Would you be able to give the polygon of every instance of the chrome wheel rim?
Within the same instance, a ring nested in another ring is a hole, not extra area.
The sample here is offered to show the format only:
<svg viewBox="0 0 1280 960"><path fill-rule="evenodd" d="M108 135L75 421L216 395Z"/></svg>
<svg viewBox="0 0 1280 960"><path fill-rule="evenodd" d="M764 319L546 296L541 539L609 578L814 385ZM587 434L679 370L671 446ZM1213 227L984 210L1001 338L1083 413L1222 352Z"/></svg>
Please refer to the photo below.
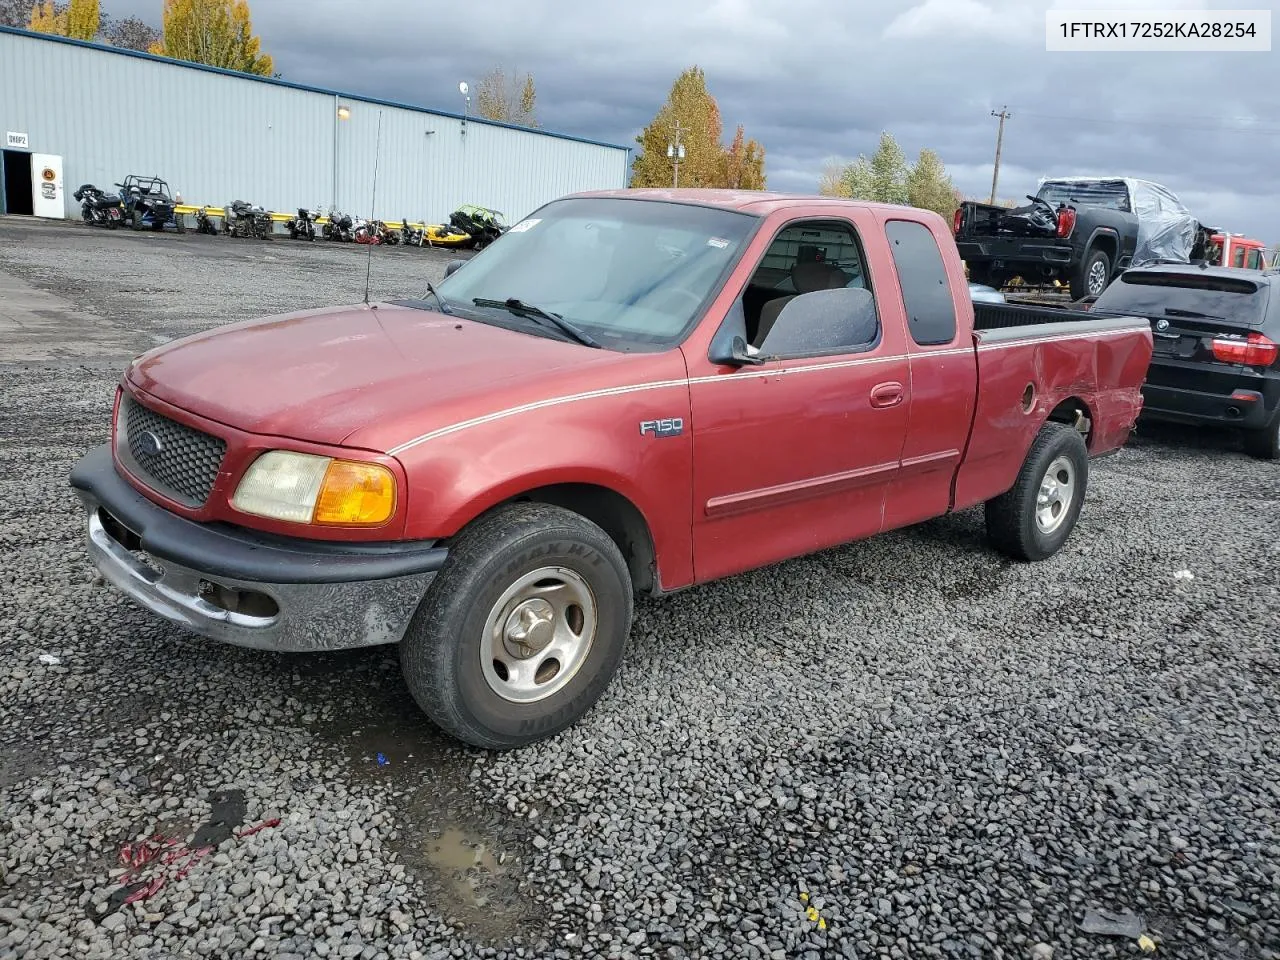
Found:
<svg viewBox="0 0 1280 960"><path fill-rule="evenodd" d="M1105 287L1106 275L1106 270L1102 261L1096 261L1089 267L1088 280L1088 287L1090 294L1097 295L1101 293Z"/></svg>
<svg viewBox="0 0 1280 960"><path fill-rule="evenodd" d="M486 682L499 697L514 703L534 703L556 694L571 681L587 658L595 638L598 620L596 599L586 580L573 569L549 565L530 572L515 580L496 601L485 622L480 648L481 666Z"/></svg>
<svg viewBox="0 0 1280 960"><path fill-rule="evenodd" d="M1061 526L1071 506L1075 496L1076 476L1074 466L1069 458L1063 456L1056 459L1051 463L1043 478L1038 492L1036 504L1036 523L1042 533L1051 534Z"/></svg>

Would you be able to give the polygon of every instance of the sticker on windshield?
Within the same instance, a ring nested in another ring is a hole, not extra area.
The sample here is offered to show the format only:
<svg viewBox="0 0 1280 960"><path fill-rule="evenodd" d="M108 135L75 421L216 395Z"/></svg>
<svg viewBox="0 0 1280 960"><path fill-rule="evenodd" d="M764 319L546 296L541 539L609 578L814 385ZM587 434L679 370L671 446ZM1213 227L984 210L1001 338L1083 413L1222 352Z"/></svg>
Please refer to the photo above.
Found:
<svg viewBox="0 0 1280 960"><path fill-rule="evenodd" d="M720 249L726 248L729 244L729 239L714 237L707 241L707 245L713 247Z"/></svg>
<svg viewBox="0 0 1280 960"><path fill-rule="evenodd" d="M528 231L538 223L541 222L541 218L525 219L511 227L508 232L515 233Z"/></svg>

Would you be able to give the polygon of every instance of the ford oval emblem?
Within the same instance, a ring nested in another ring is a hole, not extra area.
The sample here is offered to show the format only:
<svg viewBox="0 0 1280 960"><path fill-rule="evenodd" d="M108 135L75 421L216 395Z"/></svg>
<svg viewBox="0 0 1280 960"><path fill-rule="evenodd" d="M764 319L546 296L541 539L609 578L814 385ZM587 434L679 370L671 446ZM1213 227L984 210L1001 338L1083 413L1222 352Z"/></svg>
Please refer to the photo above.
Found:
<svg viewBox="0 0 1280 960"><path fill-rule="evenodd" d="M1168 320L1161 318L1156 321L1156 330L1162 332L1168 329L1169 324Z"/></svg>
<svg viewBox="0 0 1280 960"><path fill-rule="evenodd" d="M157 435L151 431L144 431L139 436L137 442L138 452L142 455L149 458L157 456L164 449L161 441Z"/></svg>

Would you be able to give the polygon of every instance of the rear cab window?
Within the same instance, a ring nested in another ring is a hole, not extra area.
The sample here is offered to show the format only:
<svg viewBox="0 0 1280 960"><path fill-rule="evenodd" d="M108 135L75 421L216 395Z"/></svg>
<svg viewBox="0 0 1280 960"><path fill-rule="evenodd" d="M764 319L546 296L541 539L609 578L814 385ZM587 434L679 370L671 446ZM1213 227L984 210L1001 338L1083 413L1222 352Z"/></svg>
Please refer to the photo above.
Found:
<svg viewBox="0 0 1280 960"><path fill-rule="evenodd" d="M913 341L919 346L932 346L952 343L956 335L955 301L949 283L941 251L932 232L921 222L904 220L888 220L885 225L885 232L895 265L906 311L908 328Z"/></svg>

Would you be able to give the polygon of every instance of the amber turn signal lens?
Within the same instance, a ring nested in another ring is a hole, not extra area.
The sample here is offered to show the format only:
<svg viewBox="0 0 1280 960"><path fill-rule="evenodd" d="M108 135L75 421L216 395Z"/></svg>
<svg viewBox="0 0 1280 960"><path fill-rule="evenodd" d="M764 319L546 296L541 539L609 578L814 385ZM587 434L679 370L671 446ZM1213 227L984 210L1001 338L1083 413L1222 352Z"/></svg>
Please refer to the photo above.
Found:
<svg viewBox="0 0 1280 960"><path fill-rule="evenodd" d="M315 505L312 522L324 524L373 525L384 523L393 515L395 508L395 479L390 470L380 464L335 460L328 465Z"/></svg>

